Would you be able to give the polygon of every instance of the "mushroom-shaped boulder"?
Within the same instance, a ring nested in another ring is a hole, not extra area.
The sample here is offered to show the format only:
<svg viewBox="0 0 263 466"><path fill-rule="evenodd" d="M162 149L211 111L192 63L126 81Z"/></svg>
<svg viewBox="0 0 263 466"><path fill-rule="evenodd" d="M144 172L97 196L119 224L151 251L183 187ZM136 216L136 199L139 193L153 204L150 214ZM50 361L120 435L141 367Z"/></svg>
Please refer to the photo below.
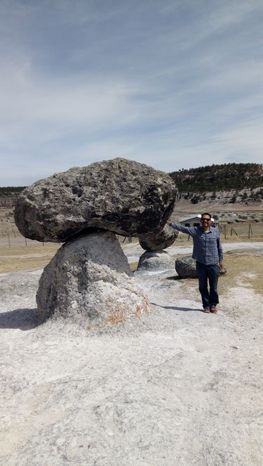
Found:
<svg viewBox="0 0 263 466"><path fill-rule="evenodd" d="M65 172L56 174L46 179L38 181L23 191L18 199L15 211L15 221L20 231L25 237L40 241L63 242L81 233L86 233L98 228L126 236L135 236L150 232L162 230L173 209L177 192L176 188L172 179L169 175L140 163L120 158L99 162L80 168L73 168Z"/></svg>

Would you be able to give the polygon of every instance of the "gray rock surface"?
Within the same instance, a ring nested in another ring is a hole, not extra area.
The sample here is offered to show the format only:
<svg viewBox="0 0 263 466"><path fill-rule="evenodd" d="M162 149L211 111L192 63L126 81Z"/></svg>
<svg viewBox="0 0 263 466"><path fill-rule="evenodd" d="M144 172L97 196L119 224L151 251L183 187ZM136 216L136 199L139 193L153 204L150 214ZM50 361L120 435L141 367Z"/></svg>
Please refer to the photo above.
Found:
<svg viewBox="0 0 263 466"><path fill-rule="evenodd" d="M180 278L196 278L198 277L196 269L196 261L190 256L186 256L179 259L176 259L175 266L176 271Z"/></svg>
<svg viewBox="0 0 263 466"><path fill-rule="evenodd" d="M150 232L143 235L139 235L139 240L141 247L147 251L159 251L167 248L172 245L178 236L178 232L168 225L166 224L164 228L159 233Z"/></svg>
<svg viewBox="0 0 263 466"><path fill-rule="evenodd" d="M168 252L164 251L156 251L154 252L146 251L140 257L137 270L140 271L145 270L149 271L160 270L164 270L173 269L174 267L174 259L170 256Z"/></svg>
<svg viewBox="0 0 263 466"><path fill-rule="evenodd" d="M40 271L0 274L0 326L1 382L0 465L5 466L235 466L262 466L263 449L262 436L262 416L259 408L262 404L262 361L263 347L262 290L254 290L251 279L252 270L242 268L229 283L230 288L222 287L220 314L206 314L201 311L200 296L195 282L187 280L170 280L171 275L145 274L136 276L139 286L143 287L151 302L151 312L138 320L131 320L128 327L120 325L117 331L95 335L86 329L64 319L57 321L50 319L43 325L35 326L35 297ZM262 254L263 242L249 245L251 256ZM240 244L234 242L233 247L240 250ZM243 243L244 250L248 248L248 243Z"/></svg>
<svg viewBox="0 0 263 466"><path fill-rule="evenodd" d="M179 258L181 259L176 259L175 266L176 271L178 274L180 278L198 278L198 275L196 269L196 261L190 256L186 256L184 257ZM223 275L227 273L227 271L224 267L224 269L220 270L219 275Z"/></svg>
<svg viewBox="0 0 263 466"><path fill-rule="evenodd" d="M142 291L135 284L134 280L129 276L130 271L127 259L122 250L118 241L112 232L103 232L86 235L63 245L45 269L40 279L37 295L37 304L40 318L45 319L51 316L66 318L91 328L97 328L124 323L132 317L138 317L148 310L148 302Z"/></svg>
<svg viewBox="0 0 263 466"><path fill-rule="evenodd" d="M163 228L173 209L177 191L173 181L167 174L140 163L119 158L111 160L99 162L80 168L73 168L65 172L56 174L46 179L38 181L23 191L17 201L15 212L15 221L22 235L29 238L41 241L63 242L81 233L93 228L98 228L111 231L121 235L134 236L152 231L159 231Z"/></svg>

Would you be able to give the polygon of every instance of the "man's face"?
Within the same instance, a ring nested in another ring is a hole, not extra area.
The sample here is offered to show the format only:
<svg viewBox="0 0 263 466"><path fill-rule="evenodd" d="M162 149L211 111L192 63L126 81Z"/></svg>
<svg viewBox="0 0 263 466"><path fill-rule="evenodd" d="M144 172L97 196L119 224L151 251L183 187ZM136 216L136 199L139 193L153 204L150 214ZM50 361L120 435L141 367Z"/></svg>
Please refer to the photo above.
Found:
<svg viewBox="0 0 263 466"><path fill-rule="evenodd" d="M207 215L205 215L201 217L201 223L202 227L206 229L207 228L209 228L211 223L211 218Z"/></svg>

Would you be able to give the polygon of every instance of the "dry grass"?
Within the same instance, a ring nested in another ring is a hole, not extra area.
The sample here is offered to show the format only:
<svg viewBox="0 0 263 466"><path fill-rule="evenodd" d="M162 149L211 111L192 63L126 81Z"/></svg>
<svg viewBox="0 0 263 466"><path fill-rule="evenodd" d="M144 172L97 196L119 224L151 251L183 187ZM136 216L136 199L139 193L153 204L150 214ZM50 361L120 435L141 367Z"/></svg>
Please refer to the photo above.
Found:
<svg viewBox="0 0 263 466"><path fill-rule="evenodd" d="M111 325L115 325L122 324L127 320L127 316L123 309L116 309L115 311L111 312L106 321L106 323L110 324Z"/></svg>
<svg viewBox="0 0 263 466"><path fill-rule="evenodd" d="M33 270L45 267L50 261L60 246L59 244L49 243L44 244L39 242L26 239L20 234L14 222L13 209L0 208L0 273L27 270Z"/></svg>
<svg viewBox="0 0 263 466"><path fill-rule="evenodd" d="M42 244L34 241L26 240L19 233L14 223L13 214L13 209L0 208L0 273L24 270L33 270L45 267L49 262L56 252L60 245L51 243ZM241 280L243 286L252 286L258 293L262 292L263 259L255 253L236 252L225 253L225 265L227 269L227 274L220 277L220 289L224 294L230 287L238 285ZM222 234L223 243L240 241L245 242L263 240L263 227L262 223L252 225L253 232L254 236L250 239L248 237L248 224L244 223L233 226L240 236L238 238L233 231L231 237L231 225L228 225L227 238ZM181 246L190 246L192 242L187 240L187 235L180 234L176 242ZM194 279L185 281L188 287L197 287ZM130 264L131 271L137 270L137 261ZM225 205L223 210L227 210ZM194 206L190 206L192 210ZM234 206L230 206L232 210ZM115 316L117 320L120 318Z"/></svg>
<svg viewBox="0 0 263 466"><path fill-rule="evenodd" d="M131 262L129 265L131 272L135 272L136 271L138 266L138 262L136 260L135 262Z"/></svg>
<svg viewBox="0 0 263 466"><path fill-rule="evenodd" d="M259 255L250 253L229 252L225 254L224 264L227 270L227 274L220 277L220 289L222 293L226 293L231 287L236 286L249 287L253 288L255 292L262 294L263 272L263 256Z"/></svg>
<svg viewBox="0 0 263 466"><path fill-rule="evenodd" d="M224 256L224 264L227 271L226 275L220 275L219 280L219 295L226 295L231 288L241 286L244 288L252 288L257 293L262 294L263 272L263 256L251 253L227 252ZM179 291L178 289L178 295L183 296L186 292L198 296L198 292L197 279L180 279L181 286Z"/></svg>
<svg viewBox="0 0 263 466"><path fill-rule="evenodd" d="M2 246L0 246L0 273L7 272L12 272L26 270L33 270L45 267L50 261L56 252L60 245L51 243L46 244L43 246L40 242L39 244L35 244L28 247L22 246L18 246L10 248Z"/></svg>
<svg viewBox="0 0 263 466"><path fill-rule="evenodd" d="M226 293L232 286L238 286L242 280L242 286L251 286L257 293L262 293L263 273L263 257L251 251L237 250L225 254L224 264L227 270L227 274L220 277L220 293ZM47 243L44 246L40 243L30 243L29 247L19 246L9 248L5 246L0 246L0 273L28 270L34 270L45 267L50 261L60 246L59 244ZM195 288L196 286L195 280L186 280L185 283L189 286ZM130 264L131 271L137 270L137 261ZM121 316L114 316L114 320L122 320Z"/></svg>

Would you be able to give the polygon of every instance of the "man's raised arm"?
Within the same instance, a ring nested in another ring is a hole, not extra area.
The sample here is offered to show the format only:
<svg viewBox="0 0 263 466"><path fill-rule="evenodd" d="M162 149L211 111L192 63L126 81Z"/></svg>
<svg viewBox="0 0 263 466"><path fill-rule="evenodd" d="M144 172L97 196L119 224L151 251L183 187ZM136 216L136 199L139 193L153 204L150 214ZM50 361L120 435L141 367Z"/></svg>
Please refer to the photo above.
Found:
<svg viewBox="0 0 263 466"><path fill-rule="evenodd" d="M188 227L184 226L179 223L169 223L167 224L176 230L183 233L193 236L195 234L196 228L194 227Z"/></svg>

